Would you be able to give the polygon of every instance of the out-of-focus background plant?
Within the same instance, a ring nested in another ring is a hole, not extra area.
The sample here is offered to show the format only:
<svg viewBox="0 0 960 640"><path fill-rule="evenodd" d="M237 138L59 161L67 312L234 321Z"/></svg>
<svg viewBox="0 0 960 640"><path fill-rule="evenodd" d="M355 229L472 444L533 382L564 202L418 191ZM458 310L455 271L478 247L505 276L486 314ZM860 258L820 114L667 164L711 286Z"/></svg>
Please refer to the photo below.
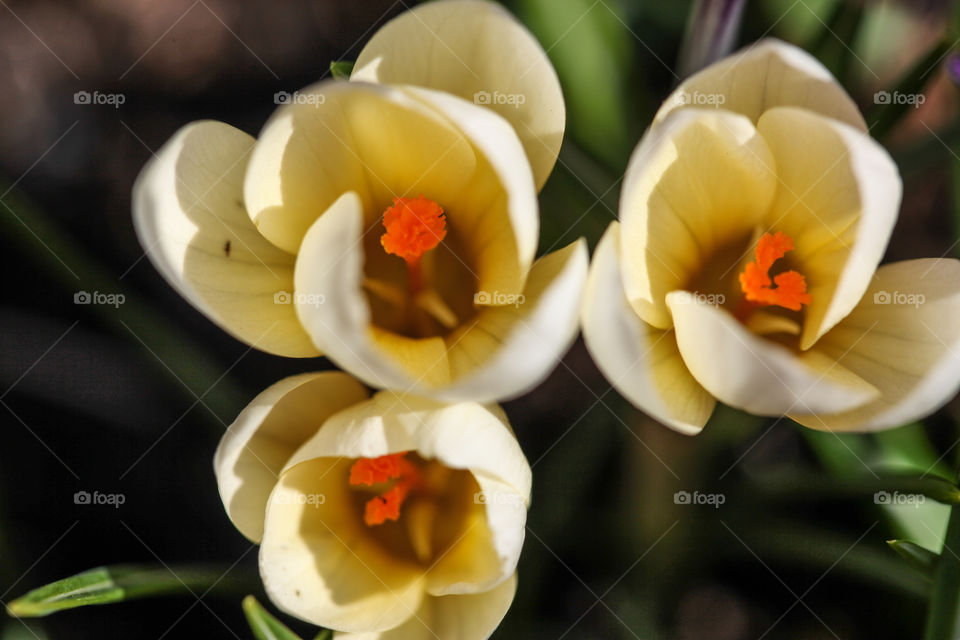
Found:
<svg viewBox="0 0 960 640"><path fill-rule="evenodd" d="M409 1L263 0L95 0L88 3L0 0L0 241L4 272L0 310L0 599L5 605L36 587L99 565L137 564L88 575L81 584L106 586L104 600L167 593L107 607L84 607L42 618L0 617L0 638L253 638L239 602L250 593L271 610L256 577L256 550L230 526L216 492L210 457L223 430L252 395L284 376L330 364L274 358L235 342L195 311L161 280L133 236L129 192L138 170L175 130L190 120L215 117L255 134L275 106L274 93L295 90L328 75L331 60L352 60L375 28L413 4ZM954 489L960 406L954 402L927 420L878 435L841 436L805 430L787 420L764 420L721 408L698 438L677 436L630 407L605 383L579 342L540 389L505 406L534 470L534 496L516 601L495 638L852 639L950 637L960 589L960 515L943 545ZM948 51L960 41L955 3L942 1L749 0L728 40L737 47L770 35L801 45L825 63L860 104L873 133L893 154L905 179L903 207L886 259L960 254L960 132L957 80L960 64ZM505 3L537 35L559 72L568 107L567 134L559 162L542 196L542 252L584 235L592 245L615 214L621 178L629 153L680 74L713 55L690 11L709 9L710 3L612 0L513 0ZM23 616L82 601L43 602L42 595L12 607ZM879 91L915 96L913 102L887 104ZM303 638L316 632L281 616ZM261 609L248 600L245 612L255 619ZM930 601L938 613L925 622Z"/></svg>

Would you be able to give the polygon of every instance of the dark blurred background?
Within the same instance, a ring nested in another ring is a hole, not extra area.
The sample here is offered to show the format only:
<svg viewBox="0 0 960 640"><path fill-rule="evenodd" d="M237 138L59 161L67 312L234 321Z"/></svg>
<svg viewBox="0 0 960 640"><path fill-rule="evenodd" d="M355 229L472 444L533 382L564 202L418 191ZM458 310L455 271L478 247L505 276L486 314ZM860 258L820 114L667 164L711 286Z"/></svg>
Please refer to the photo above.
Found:
<svg viewBox="0 0 960 640"><path fill-rule="evenodd" d="M213 117L255 134L274 108L273 93L294 90L328 75L331 60L353 60L375 27L416 3L406 0L246 0L89 0L85 2L0 0L0 246L5 287L0 302L0 597L3 604L33 588L94 566L132 561L177 568L194 563L212 564L222 579L209 592L67 611L40 620L20 621L0 613L0 638L252 638L238 605L243 594L255 593L268 608L256 573L256 550L232 527L219 502L210 460L220 436L244 403L268 385L291 373L332 367L327 361L287 360L252 351L217 329L161 280L134 237L130 213L130 187L143 164L179 127L192 120ZM702 436L680 437L627 406L602 378L579 341L546 383L506 407L534 470L534 497L516 601L495 638L860 639L920 637L927 585L883 544L905 534L936 548L947 515L937 504L905 511L875 506L868 484L878 469L947 467L937 460L957 440L955 402L926 422L876 437L834 437L720 408ZM592 246L614 215L625 160L675 80L674 71L691 1L518 0L504 3L534 31L558 67L570 116L561 159L541 198L544 252L585 234ZM940 40L960 39L949 2L843 2L836 0L748 1L738 46L770 34L806 47L832 68L872 119L874 91L890 87ZM905 181L904 206L887 259L957 254L957 93L940 58L923 78L924 102L881 138L899 161ZM123 494L122 506L74 504L77 491ZM723 494L723 505L676 505L676 491ZM124 304L74 304L77 292L124 295ZM82 103L76 92L114 96L112 104ZM309 627L282 617L307 638Z"/></svg>

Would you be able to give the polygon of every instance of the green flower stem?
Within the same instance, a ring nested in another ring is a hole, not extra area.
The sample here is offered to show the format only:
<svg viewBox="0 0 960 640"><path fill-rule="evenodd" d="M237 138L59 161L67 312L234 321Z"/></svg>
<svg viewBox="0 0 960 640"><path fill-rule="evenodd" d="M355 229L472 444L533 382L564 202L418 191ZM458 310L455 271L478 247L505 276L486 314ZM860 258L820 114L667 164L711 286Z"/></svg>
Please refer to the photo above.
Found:
<svg viewBox="0 0 960 640"><path fill-rule="evenodd" d="M960 558L957 554L960 550L960 507L954 506L951 510L944 543L944 549L937 566L929 605L924 640L955 640L960 632Z"/></svg>

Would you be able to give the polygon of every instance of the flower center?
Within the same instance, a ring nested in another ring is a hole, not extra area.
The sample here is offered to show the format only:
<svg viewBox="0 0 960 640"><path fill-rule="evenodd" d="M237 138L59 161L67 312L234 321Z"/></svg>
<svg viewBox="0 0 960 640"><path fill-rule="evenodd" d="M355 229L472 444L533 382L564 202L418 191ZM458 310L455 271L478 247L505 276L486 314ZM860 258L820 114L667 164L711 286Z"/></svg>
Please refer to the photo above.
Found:
<svg viewBox="0 0 960 640"><path fill-rule="evenodd" d="M383 214L384 233L381 237L381 244L386 253L399 256L406 262L408 270L408 280L410 291L415 295L420 292L423 286L420 264L422 256L428 251L439 245L446 235L446 221L443 208L437 203L420 195L416 198L393 198L393 204Z"/></svg>
<svg viewBox="0 0 960 640"><path fill-rule="evenodd" d="M424 483L419 469L405 457L407 452L405 452L372 458L361 458L351 466L349 483L355 486L359 485L370 486L394 482L391 486L367 502L365 506L364 521L367 526L374 526L382 524L387 520L396 521L400 518L400 510L410 491Z"/></svg>
<svg viewBox="0 0 960 640"><path fill-rule="evenodd" d="M746 300L758 306L778 306L794 311L799 311L802 305L811 303L811 296L806 291L805 277L797 271L792 270L780 273L771 279L769 272L774 263L794 248L792 239L781 231L774 234L766 233L758 240L755 252L755 261L748 263L739 277L740 287Z"/></svg>

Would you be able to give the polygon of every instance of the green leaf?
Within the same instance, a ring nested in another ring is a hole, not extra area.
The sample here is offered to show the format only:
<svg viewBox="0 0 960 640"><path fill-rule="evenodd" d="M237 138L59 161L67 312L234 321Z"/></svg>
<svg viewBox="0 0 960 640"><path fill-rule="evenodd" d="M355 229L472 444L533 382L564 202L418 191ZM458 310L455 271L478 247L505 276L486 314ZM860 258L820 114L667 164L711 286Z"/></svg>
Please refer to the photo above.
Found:
<svg viewBox="0 0 960 640"><path fill-rule="evenodd" d="M330 71L333 78L340 80L349 80L355 64L353 61L330 61Z"/></svg>
<svg viewBox="0 0 960 640"><path fill-rule="evenodd" d="M622 3L616 1L572 0L560 3L553 0L520 0L517 5L519 14L547 51L563 86L568 114L567 135L582 148L611 168L623 167L636 138L629 125L637 118L627 97L629 84L627 73L634 58L634 38L620 12Z"/></svg>
<svg viewBox="0 0 960 640"><path fill-rule="evenodd" d="M332 640L333 636L333 631L328 629L322 629L313 640Z"/></svg>
<svg viewBox="0 0 960 640"><path fill-rule="evenodd" d="M101 605L158 595L189 594L193 588L207 588L219 580L223 572L213 568L189 567L179 569L162 567L135 565L114 565L116 566L94 568L33 590L8 604L6 609L10 615L16 617L41 617L59 611L87 605Z"/></svg>
<svg viewBox="0 0 960 640"><path fill-rule="evenodd" d="M960 630L960 559L951 549L960 549L960 506L954 506L951 511L944 542L945 551L937 565L934 576L933 589L929 601L929 606L924 636L925 640L955 640Z"/></svg>
<svg viewBox="0 0 960 640"><path fill-rule="evenodd" d="M888 540L887 544L904 559L929 579L932 580L938 563L940 558L939 555L915 543L905 540L893 539L895 540Z"/></svg>
<svg viewBox="0 0 960 640"><path fill-rule="evenodd" d="M302 640L259 604L254 596L248 594L241 604L248 622L257 640Z"/></svg>

